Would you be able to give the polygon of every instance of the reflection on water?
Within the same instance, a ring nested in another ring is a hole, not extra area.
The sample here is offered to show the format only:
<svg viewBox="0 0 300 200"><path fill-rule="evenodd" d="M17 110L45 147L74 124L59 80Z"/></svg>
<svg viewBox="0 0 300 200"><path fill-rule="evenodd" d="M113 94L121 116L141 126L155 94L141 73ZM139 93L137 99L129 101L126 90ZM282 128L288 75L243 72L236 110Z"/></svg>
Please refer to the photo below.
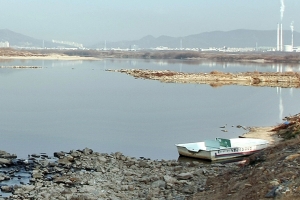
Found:
<svg viewBox="0 0 300 200"><path fill-rule="evenodd" d="M64 67L73 66L80 65L84 62L81 60L75 60L73 61L56 62L52 62L52 67Z"/></svg>
<svg viewBox="0 0 300 200"><path fill-rule="evenodd" d="M297 113L300 94L297 89L277 88L264 88L240 86L226 86L215 88L208 85L188 84L162 83L158 81L138 79L119 73L108 72L104 69L112 69L133 68L159 70L171 70L187 72L208 72L215 70L230 72L255 71L277 71L277 66L258 64L242 65L238 63L216 63L183 61L133 60L110 59L97 61L74 61L28 60L24 61L16 60L9 62L1 63L1 65L14 65L45 66L41 69L0 69L0 93L1 97L0 112L0 145L2 149L11 153L15 153L20 157L25 157L29 154L44 152L48 154L61 150L66 151L88 147L96 151L107 153L119 151L130 156L157 159L177 159L178 155L175 143L195 142L218 137L237 137L246 130L234 128L238 125L246 126L267 126L282 122L282 117ZM223 132L219 127L227 123L227 132ZM282 71L291 70L290 66L281 65ZM299 72L299 65L291 69Z"/></svg>

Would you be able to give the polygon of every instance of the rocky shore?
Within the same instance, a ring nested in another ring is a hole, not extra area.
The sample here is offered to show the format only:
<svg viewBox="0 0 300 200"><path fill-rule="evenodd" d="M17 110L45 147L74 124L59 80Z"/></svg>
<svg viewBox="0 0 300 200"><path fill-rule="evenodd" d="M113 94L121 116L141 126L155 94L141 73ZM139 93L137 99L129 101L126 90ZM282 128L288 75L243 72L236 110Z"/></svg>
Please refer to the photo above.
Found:
<svg viewBox="0 0 300 200"><path fill-rule="evenodd" d="M271 87L294 88L300 88L300 74L295 72L286 72L282 73L272 72L256 72L234 73L225 73L217 71L213 71L209 73L188 73L178 72L166 70L156 70L130 69L126 69L114 70L108 69L107 71L119 72L128 74L136 78L141 78L154 80L158 80L162 82L169 83L182 83L205 84L209 84L213 87L216 87L226 85L256 86L261 87Z"/></svg>
<svg viewBox="0 0 300 200"><path fill-rule="evenodd" d="M235 164L205 164L198 161L180 162L173 160L153 160L142 158L134 158L126 156L119 152L109 154L94 152L90 149L86 148L82 150L73 150L69 152L58 152L54 153L55 159L51 160L49 156L43 155L31 155L27 160L16 160L15 156L10 158L6 152L1 155L1 163L0 181L12 179L16 173L23 170L31 175L27 183L21 182L20 184L10 185L0 182L1 191L10 195L9 197L4 197L1 199L115 199L182 199L182 200L190 198L197 193L205 190L206 184L208 177L215 177L227 170L235 168L240 168Z"/></svg>
<svg viewBox="0 0 300 200"><path fill-rule="evenodd" d="M175 160L153 160L145 158L137 158L126 156L119 152L109 154L96 152L88 148L66 152L55 152L53 156L42 154L29 155L27 159L16 159L16 155L12 155L4 151L0 151L0 184L1 194L0 199L50 199L73 200L82 199L86 200L103 199L119 200L123 199L160 200L171 199L181 200L214 199L265 199L269 198L284 199L300 199L300 180L299 176L300 156L300 141L298 136L300 124L300 114L286 118L286 123L271 127L249 129L250 133L244 134L244 137L258 137L273 140L273 144L269 148L238 161L228 163L223 162L217 163L205 163L200 160L179 159ZM278 134L286 139L288 135L292 139L281 141Z"/></svg>

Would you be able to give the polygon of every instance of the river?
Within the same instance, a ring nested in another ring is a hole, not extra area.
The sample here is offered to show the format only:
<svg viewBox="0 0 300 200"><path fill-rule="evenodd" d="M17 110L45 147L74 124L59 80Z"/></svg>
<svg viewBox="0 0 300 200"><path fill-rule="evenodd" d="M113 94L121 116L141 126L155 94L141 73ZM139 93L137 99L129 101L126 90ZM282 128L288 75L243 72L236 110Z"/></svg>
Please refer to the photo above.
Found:
<svg viewBox="0 0 300 200"><path fill-rule="evenodd" d="M201 63L182 61L128 60L118 59L114 60L107 60L94 61L24 60L14 60L1 62L0 75L0 149L17 154L19 158L23 158L32 153L44 153L51 154L56 151L89 148L102 153L121 152L126 155L134 157L144 157L154 159L177 159L178 155L175 145L177 143L194 142L217 137L237 137L246 131L241 128L236 128L237 125L248 126L266 126L275 125L282 122L282 118L299 112L298 107L300 96L299 89L237 86L212 87L208 85L165 83L152 80L136 79L125 74L105 71L105 69L137 68L144 69L162 70L166 69L187 72L209 72L215 70L226 72L259 71L299 71L300 66L226 63L221 64L210 62ZM6 66L39 66L39 69L13 69ZM226 133L220 127L225 125Z"/></svg>

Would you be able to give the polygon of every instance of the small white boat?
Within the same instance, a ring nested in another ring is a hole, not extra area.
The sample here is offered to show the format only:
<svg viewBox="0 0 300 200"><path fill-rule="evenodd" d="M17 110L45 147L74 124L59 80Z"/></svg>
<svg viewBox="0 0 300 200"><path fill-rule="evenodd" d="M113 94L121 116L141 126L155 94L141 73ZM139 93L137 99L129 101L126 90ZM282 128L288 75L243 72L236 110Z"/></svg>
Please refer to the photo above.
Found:
<svg viewBox="0 0 300 200"><path fill-rule="evenodd" d="M207 140L203 142L188 143L182 144L176 144L178 151L179 155L203 159L206 159L214 161L215 160L227 159L244 156L249 155L266 148L269 143L267 140L250 138L234 138L230 139L216 138L216 140Z"/></svg>

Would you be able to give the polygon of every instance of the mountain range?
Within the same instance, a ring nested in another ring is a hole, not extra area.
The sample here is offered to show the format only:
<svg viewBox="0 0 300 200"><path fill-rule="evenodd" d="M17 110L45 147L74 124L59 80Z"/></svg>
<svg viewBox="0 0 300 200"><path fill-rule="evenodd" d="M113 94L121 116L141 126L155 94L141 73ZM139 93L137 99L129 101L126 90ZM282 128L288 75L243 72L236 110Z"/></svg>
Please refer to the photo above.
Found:
<svg viewBox="0 0 300 200"><path fill-rule="evenodd" d="M87 46L87 48L98 48L102 49L105 48L132 48L130 47L147 49L162 46L172 48L206 48L213 47L220 48L225 46L228 47L235 47L239 48L248 47L276 47L277 39L277 30L255 30L237 29L239 30L225 31L217 31L207 32L181 37L164 36L156 37L149 35L137 40L129 41L105 42L96 43L95 45ZM56 44L49 41L38 39L18 33L12 31L7 29L0 29L0 41L4 42L8 41L11 47L50 47L73 47L65 44ZM284 44L291 45L292 37L291 31L285 30L283 32L283 38ZM295 31L293 34L294 40L294 46L300 46L300 33Z"/></svg>

